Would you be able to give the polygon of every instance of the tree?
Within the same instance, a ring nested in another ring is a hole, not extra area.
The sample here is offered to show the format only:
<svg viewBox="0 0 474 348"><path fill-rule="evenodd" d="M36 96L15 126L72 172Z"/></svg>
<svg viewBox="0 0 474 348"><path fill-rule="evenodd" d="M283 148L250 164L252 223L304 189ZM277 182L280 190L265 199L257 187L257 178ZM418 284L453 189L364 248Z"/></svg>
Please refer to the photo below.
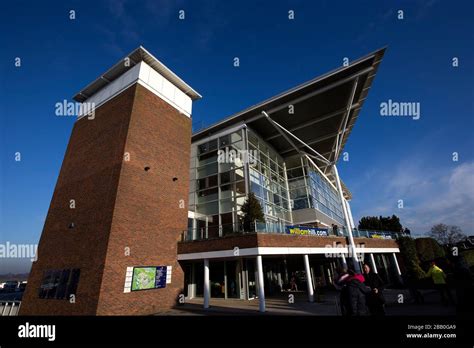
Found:
<svg viewBox="0 0 474 348"><path fill-rule="evenodd" d="M395 215L390 216L392 217L382 217L384 216L374 217L369 216L367 217L362 217L360 221L358 227L360 229L375 230L387 231L398 232L402 232L402 226L399 217Z"/></svg>
<svg viewBox="0 0 474 348"><path fill-rule="evenodd" d="M250 192L247 199L241 207L241 211L244 215L243 214L244 231L250 231L254 230L254 221L261 222L265 222L265 219L262 207L259 201L254 194L254 193Z"/></svg>
<svg viewBox="0 0 474 348"><path fill-rule="evenodd" d="M450 226L441 223L433 226L430 232L431 237L438 241L441 245L453 245L465 240L467 237L462 231L459 227L454 225Z"/></svg>
<svg viewBox="0 0 474 348"><path fill-rule="evenodd" d="M416 248L419 260L422 262L426 262L445 257L444 249L440 246L436 240L432 238L417 238L415 241Z"/></svg>
<svg viewBox="0 0 474 348"><path fill-rule="evenodd" d="M425 274L423 270L420 266L420 262L417 254L417 250L415 245L415 241L409 237L400 237L397 241L399 246L400 252L405 266L407 270L407 277L415 280L419 280L425 277Z"/></svg>

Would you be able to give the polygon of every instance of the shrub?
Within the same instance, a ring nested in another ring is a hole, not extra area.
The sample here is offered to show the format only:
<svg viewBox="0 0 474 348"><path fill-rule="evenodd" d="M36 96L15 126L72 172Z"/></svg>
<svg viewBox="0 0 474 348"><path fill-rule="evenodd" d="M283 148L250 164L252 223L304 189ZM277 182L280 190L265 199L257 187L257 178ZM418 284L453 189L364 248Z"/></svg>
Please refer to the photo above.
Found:
<svg viewBox="0 0 474 348"><path fill-rule="evenodd" d="M425 277L425 273L420 266L420 261L417 254L417 249L415 244L415 240L409 237L401 237L397 240L398 243L403 262L406 268L407 277L413 279L419 280Z"/></svg>
<svg viewBox="0 0 474 348"><path fill-rule="evenodd" d="M417 238L415 241L416 249L418 256L419 260L424 263L424 262L428 262L437 259L445 257L444 249L440 246L436 240L432 238Z"/></svg>

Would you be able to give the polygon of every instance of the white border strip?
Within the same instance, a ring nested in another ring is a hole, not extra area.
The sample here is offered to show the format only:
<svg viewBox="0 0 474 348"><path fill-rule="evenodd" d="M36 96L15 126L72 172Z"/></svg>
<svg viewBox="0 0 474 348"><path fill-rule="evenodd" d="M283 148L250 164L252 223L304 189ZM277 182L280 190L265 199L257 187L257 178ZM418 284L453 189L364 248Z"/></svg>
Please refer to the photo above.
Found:
<svg viewBox="0 0 474 348"><path fill-rule="evenodd" d="M191 98L181 91L180 92L187 100L189 110L186 110L186 100L182 101L182 105L180 105L174 100L170 99L170 95L166 96L165 90L159 90L158 85L162 86L165 80L174 88L180 90L174 84L159 74L152 79L150 76L150 70L154 69L142 61L129 70L111 83L98 90L95 94L86 99L82 104L95 103L94 111L101 106L117 96L135 84L139 84L164 101L173 107L179 112L191 118L192 106L192 102ZM88 115L86 114L81 114L76 118L78 120ZM88 114L92 109L86 108ZM177 93L174 89L172 93ZM161 83L161 84L156 81L158 79ZM110 95L106 96L108 92Z"/></svg>
<svg viewBox="0 0 474 348"><path fill-rule="evenodd" d="M210 259L217 258L225 258L246 256L269 255L289 255L320 254L324 254L329 253L334 254L341 253L348 254L348 247L267 247L261 247L257 248L251 248L239 249L237 255L235 250L225 250L215 251L196 253L178 254L177 258L179 261L184 260ZM355 248L357 253L398 253L400 252L398 248L359 248Z"/></svg>

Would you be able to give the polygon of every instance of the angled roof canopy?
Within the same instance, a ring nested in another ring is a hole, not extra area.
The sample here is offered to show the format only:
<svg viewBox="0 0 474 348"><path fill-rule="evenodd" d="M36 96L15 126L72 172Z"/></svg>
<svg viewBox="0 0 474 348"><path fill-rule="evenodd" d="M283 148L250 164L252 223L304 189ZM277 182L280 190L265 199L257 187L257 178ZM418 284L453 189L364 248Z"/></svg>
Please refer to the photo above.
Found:
<svg viewBox="0 0 474 348"><path fill-rule="evenodd" d="M156 58L143 47L140 46L118 62L98 78L83 89L72 98L79 102L83 102L97 92L132 68L134 66L142 61L146 63L186 94L193 100L203 98L200 94L193 89L167 67ZM126 58L129 58L129 64L124 64Z"/></svg>
<svg viewBox="0 0 474 348"><path fill-rule="evenodd" d="M193 134L193 142L201 139L238 123L245 123L251 128L256 131L284 157L288 157L300 153L311 155L317 161L318 165L326 174L330 175L329 169L331 164L336 162L339 157L357 118L375 76L378 67L386 49L382 48L364 57L354 61L347 66L339 68L291 89L231 116L207 128ZM292 105L293 113L289 112Z"/></svg>

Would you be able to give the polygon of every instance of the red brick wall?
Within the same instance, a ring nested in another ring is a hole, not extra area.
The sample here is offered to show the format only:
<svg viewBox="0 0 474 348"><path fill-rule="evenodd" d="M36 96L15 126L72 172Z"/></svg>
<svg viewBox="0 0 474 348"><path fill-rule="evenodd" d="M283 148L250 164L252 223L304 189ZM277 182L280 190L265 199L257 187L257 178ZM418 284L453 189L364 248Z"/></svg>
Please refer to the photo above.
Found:
<svg viewBox="0 0 474 348"><path fill-rule="evenodd" d="M366 238L354 238L355 245L356 244L365 243L365 247L370 248L397 248L399 247L397 242L393 239L388 239Z"/></svg>
<svg viewBox="0 0 474 348"><path fill-rule="evenodd" d="M259 247L320 247L324 248L327 245L335 246L339 241L342 245L346 245L346 239L342 237L331 237L333 236L326 237L310 236L300 235L278 234L259 234L258 241Z"/></svg>
<svg viewBox="0 0 474 348"><path fill-rule="evenodd" d="M215 251L224 250L233 250L234 247L239 247L240 249L247 248L253 248L258 246L257 239L257 234L253 233L249 233L241 235L233 236L228 236L220 238L204 240L199 240L186 242L182 242L178 243L178 253L181 254L203 252Z"/></svg>
<svg viewBox="0 0 474 348"><path fill-rule="evenodd" d="M257 234L256 233L243 235L189 242L182 242L178 243L178 253L181 254L202 252L224 250L232 250L236 245L240 248L269 247L326 247L326 245L336 246L336 243L341 243L343 246L348 244L345 237L335 237L331 236L327 237L305 236L284 234ZM365 243L365 247L384 248L396 248L398 246L395 240L372 239L366 238L355 238L355 244Z"/></svg>
<svg viewBox="0 0 474 348"><path fill-rule="evenodd" d="M98 295L100 287L120 172L123 151L135 92L134 88L130 88L97 109L94 120L83 118L75 123L50 205L38 249L38 260L33 264L20 311L21 315L35 315L96 314ZM43 270L81 268L81 273L76 298L76 303L72 304L65 300L47 299L38 299L38 291L43 275ZM75 199L75 209L70 209L70 199ZM71 222L75 224L76 228L68 229Z"/></svg>
<svg viewBox="0 0 474 348"><path fill-rule="evenodd" d="M187 229L187 216L189 185L189 163L191 140L191 119L178 111L140 85L137 85L135 99L125 149L130 155L130 161L123 164L118 190L100 297L97 314L150 314L169 309L175 304L184 283L183 272L177 260L177 243L183 230ZM124 293L123 290L127 266L160 266L172 266L172 283L165 288ZM130 256L125 255L126 247L130 247ZM144 167L150 167L149 171L145 171Z"/></svg>
<svg viewBox="0 0 474 348"><path fill-rule="evenodd" d="M94 120L82 119L76 122L71 136L40 241L38 262L34 264L23 300L20 314L56 314L100 315L151 314L173 307L183 285L183 273L176 259L177 245L181 232L187 228L187 216L189 181L189 162L191 135L191 119L178 111L140 85L134 85L97 109ZM44 269L80 268L81 272L75 305L65 300L51 300L39 299L37 294ZM173 266L172 283L165 288L127 293L123 293L126 268L134 266L160 266ZM76 209L69 209L69 199L76 199ZM130 161L124 161L124 155L127 151L130 155ZM67 229L71 221L77 226L73 229ZM130 255L124 253L128 246ZM149 172L143 169L150 166Z"/></svg>

